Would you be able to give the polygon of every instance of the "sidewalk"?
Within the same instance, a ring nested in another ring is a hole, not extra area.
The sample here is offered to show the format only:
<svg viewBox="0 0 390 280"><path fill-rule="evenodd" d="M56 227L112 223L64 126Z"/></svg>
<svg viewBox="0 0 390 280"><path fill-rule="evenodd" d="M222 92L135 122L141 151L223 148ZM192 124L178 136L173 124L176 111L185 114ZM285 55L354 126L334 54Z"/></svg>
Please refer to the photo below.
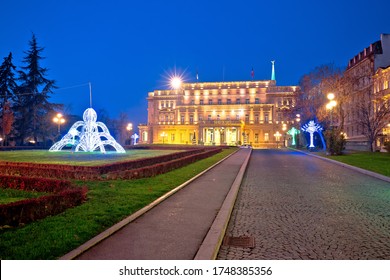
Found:
<svg viewBox="0 0 390 280"><path fill-rule="evenodd" d="M203 252L197 259L208 258L211 252L216 250L226 228L240 183L251 153L251 149L241 149L187 185L176 193L166 199L138 218L87 250L78 248L61 258L62 259L107 260L133 259L140 260L144 259L151 260L193 260L201 246ZM229 193L231 188L235 190ZM111 233L111 229L106 230Z"/></svg>

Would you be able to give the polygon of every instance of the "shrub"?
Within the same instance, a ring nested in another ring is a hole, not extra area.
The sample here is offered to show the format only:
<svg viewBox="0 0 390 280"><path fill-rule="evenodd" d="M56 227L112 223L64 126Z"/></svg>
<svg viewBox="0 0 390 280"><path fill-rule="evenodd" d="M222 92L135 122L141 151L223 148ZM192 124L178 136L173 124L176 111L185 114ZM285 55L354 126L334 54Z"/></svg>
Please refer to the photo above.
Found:
<svg viewBox="0 0 390 280"><path fill-rule="evenodd" d="M345 149L346 141L344 135L345 134L340 133L336 130L332 128L331 130L327 130L325 133L326 142L327 146L327 150L330 155L341 155L344 149Z"/></svg>
<svg viewBox="0 0 390 280"><path fill-rule="evenodd" d="M66 181L47 179L0 175L0 187L18 189L29 191L48 192L52 194L35 198L27 199L0 205L0 226L8 225L13 226L24 224L53 215L59 214L68 208L79 205L86 200L87 194L87 187L73 187L70 182Z"/></svg>

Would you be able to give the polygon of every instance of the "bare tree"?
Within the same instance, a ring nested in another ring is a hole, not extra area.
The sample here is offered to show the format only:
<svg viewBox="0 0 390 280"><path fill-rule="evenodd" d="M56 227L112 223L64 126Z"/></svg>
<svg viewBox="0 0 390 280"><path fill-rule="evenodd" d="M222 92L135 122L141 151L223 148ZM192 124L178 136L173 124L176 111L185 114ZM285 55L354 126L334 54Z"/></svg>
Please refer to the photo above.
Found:
<svg viewBox="0 0 390 280"><path fill-rule="evenodd" d="M367 90L366 94L362 95L357 104L358 123L363 129L363 133L367 138L370 145L370 151L373 152L375 148L375 142L376 140L388 123L390 118L390 111L389 100L383 97L379 97L374 95L372 87Z"/></svg>

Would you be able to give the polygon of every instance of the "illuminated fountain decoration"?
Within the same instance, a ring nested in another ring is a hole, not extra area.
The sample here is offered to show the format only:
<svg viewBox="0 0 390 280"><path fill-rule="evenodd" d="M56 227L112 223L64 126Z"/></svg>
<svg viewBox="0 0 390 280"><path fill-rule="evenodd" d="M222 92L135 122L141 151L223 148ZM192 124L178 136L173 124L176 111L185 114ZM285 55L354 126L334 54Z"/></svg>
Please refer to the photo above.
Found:
<svg viewBox="0 0 390 280"><path fill-rule="evenodd" d="M323 129L322 126L316 123L312 120L308 123L306 124L301 127L301 130L310 134L310 143L309 148L313 148L315 147L313 143L314 141L314 133L316 132L320 133Z"/></svg>
<svg viewBox="0 0 390 280"><path fill-rule="evenodd" d="M295 141L296 136L300 133L300 131L294 127L293 127L286 133L292 136L292 144L293 146L296 145L296 139Z"/></svg>
<svg viewBox="0 0 390 280"><path fill-rule="evenodd" d="M111 136L109 131L105 124L101 122L96 122L97 118L97 115L94 109L88 108L83 115L83 121L78 121L72 126L67 134L59 141L54 144L49 150L54 152L59 151L65 146L69 145L73 146L75 152L81 151L90 152L100 149L100 152L104 153L106 152L105 147L107 145L112 146L119 153L126 153L122 146L118 144L112 136Z"/></svg>
<svg viewBox="0 0 390 280"><path fill-rule="evenodd" d="M137 133L134 133L131 137L133 140L133 145L137 145L137 140L139 137Z"/></svg>

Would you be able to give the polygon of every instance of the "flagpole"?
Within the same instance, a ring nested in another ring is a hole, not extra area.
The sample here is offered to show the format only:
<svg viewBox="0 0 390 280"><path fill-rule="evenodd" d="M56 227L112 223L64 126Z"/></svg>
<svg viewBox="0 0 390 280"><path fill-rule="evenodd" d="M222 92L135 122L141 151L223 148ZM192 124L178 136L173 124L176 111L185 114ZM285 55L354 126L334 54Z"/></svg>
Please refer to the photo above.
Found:
<svg viewBox="0 0 390 280"><path fill-rule="evenodd" d="M92 108L92 94L91 83L89 82L90 96L90 108Z"/></svg>

